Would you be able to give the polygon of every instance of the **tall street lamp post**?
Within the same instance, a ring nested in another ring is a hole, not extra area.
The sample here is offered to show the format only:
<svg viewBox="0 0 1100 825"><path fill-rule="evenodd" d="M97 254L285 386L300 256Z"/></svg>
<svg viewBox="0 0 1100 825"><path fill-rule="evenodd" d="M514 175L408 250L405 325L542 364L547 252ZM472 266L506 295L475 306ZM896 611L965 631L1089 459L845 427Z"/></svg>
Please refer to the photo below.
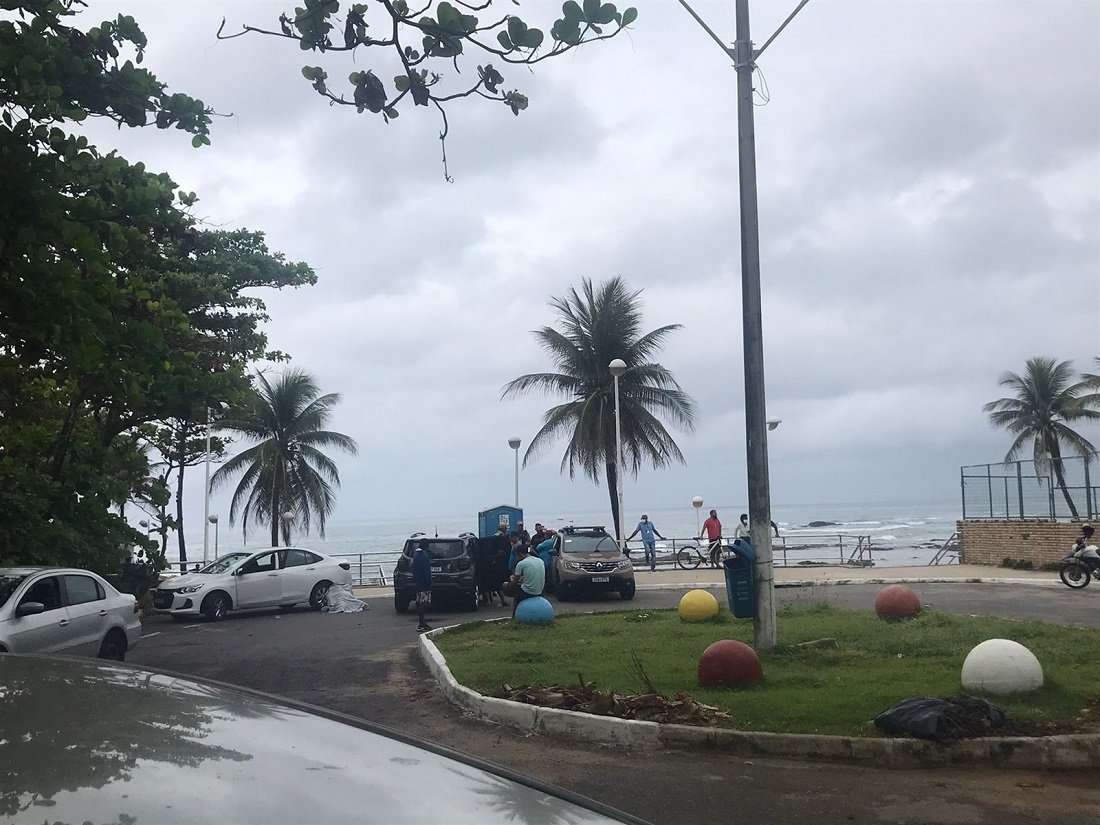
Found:
<svg viewBox="0 0 1100 825"><path fill-rule="evenodd" d="M210 515L209 511L210 497L210 452L212 413L211 406L206 406L204 472L205 476L204 487L204 526L203 549L203 562L204 568L208 562L209 531ZM223 402L219 402L218 406L221 411L227 409L227 405Z"/></svg>
<svg viewBox="0 0 1100 825"><path fill-rule="evenodd" d="M209 515L207 521L213 524L215 528L214 557L218 559L218 537L219 529L218 531L219 518L217 514Z"/></svg>
<svg viewBox="0 0 1100 825"><path fill-rule="evenodd" d="M695 496L692 500L692 505L695 510L697 526L696 527L696 537L701 531L700 520L700 511L704 503L704 499L700 496Z"/></svg>
<svg viewBox="0 0 1100 825"><path fill-rule="evenodd" d="M519 466L518 451L522 440L518 437L512 437L508 439L509 446L514 450L515 458L514 467L515 465L514 486L514 504L515 508L519 509Z"/></svg>
<svg viewBox="0 0 1100 825"><path fill-rule="evenodd" d="M621 431L620 408L619 378L625 373L627 366L623 360L616 358L609 363L609 369L614 379L614 398L616 445L616 475L618 499L618 509L619 539L621 550L625 555L626 549L623 495L624 480Z"/></svg>

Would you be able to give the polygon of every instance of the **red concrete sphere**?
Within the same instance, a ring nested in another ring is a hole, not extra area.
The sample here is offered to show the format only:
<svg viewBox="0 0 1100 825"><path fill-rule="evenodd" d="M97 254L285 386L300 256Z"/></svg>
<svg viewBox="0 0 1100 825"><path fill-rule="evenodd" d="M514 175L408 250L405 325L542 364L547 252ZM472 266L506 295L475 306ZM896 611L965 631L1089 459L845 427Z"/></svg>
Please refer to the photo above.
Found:
<svg viewBox="0 0 1100 825"><path fill-rule="evenodd" d="M743 642L732 640L722 640L713 643L706 648L698 663L698 681L701 686L728 686L755 683L763 679L762 666L755 650Z"/></svg>
<svg viewBox="0 0 1100 825"><path fill-rule="evenodd" d="M914 591L902 585L895 584L886 587L879 592L875 601L875 611L879 618L886 620L894 620L916 616L921 610L921 603Z"/></svg>

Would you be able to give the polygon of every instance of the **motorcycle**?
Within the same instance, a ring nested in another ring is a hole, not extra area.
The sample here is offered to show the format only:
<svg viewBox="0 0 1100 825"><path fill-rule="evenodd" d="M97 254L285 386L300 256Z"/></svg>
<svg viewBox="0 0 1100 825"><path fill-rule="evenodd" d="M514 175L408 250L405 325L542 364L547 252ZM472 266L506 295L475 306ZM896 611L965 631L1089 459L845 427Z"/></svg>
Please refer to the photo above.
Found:
<svg viewBox="0 0 1100 825"><path fill-rule="evenodd" d="M1090 544L1086 545L1083 541L1077 541L1070 553L1060 560L1060 567L1059 574L1063 583L1070 588L1078 589L1086 587L1089 583L1092 577L1100 578L1100 553L1096 545Z"/></svg>

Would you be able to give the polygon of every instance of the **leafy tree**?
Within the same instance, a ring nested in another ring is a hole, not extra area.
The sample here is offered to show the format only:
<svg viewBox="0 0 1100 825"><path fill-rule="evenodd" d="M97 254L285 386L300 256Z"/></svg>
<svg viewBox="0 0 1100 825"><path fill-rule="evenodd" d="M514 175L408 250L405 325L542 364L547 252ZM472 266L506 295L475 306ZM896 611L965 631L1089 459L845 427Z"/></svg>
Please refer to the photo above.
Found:
<svg viewBox="0 0 1100 825"><path fill-rule="evenodd" d="M1073 370L1071 362L1042 357L1034 357L1027 360L1024 375L1006 371L998 383L1010 389L1014 395L990 402L982 406L995 426L1007 429L1015 438L1005 458L1005 463L1013 462L1030 441L1037 474L1046 474L1052 471L1073 518L1078 519L1078 512L1065 482L1062 449L1063 445L1083 455L1095 452L1096 448L1069 424L1100 420L1100 412L1089 408L1082 400L1088 389L1088 380L1071 383Z"/></svg>
<svg viewBox="0 0 1100 825"><path fill-rule="evenodd" d="M339 475L336 465L321 449L334 446L356 456L357 446L353 438L323 429L340 397L335 392L321 396L313 378L300 370L294 369L286 372L271 384L261 373L256 376L258 386L249 403L237 410L231 410L216 427L258 443L235 456L218 469L211 480L211 488L217 488L237 475L242 475L231 500L230 525L240 516L246 539L250 520L269 525L272 546L278 546L281 523L283 540L290 544L290 525L281 516L288 511L307 534L316 520L320 536L324 537L326 520L335 507L334 486L339 487Z"/></svg>
<svg viewBox="0 0 1100 825"><path fill-rule="evenodd" d="M550 305L557 311L559 322L556 327L544 327L533 332L559 372L526 374L506 384L502 398L539 390L569 399L545 412L542 426L529 445L524 457L524 465L558 437L568 436L568 444L560 468L573 478L578 470L598 483L601 468L606 478L617 536L623 536L617 506L616 446L613 379L607 365L618 357L628 365L619 382L621 409L620 421L624 465L636 476L645 461L657 468L685 459L658 416L663 415L688 432L694 428L695 403L663 365L651 361L669 335L681 325L668 325L641 335L640 290L631 292L621 278L615 277L596 288L590 279L583 279L580 295L572 288L568 296L553 298Z"/></svg>
<svg viewBox="0 0 1100 825"><path fill-rule="evenodd" d="M563 54L585 43L613 38L637 20L637 10L629 7L621 12L612 4L594 0L567 0L549 30L549 40L544 30L530 26L515 13L494 14L492 0L474 5L428 0L411 9L406 0L375 0L350 4L341 18L339 0L307 0L291 14L280 14L278 31L244 25L239 33L224 34L225 20L217 36L223 40L254 33L295 40L301 50L320 53L365 51L367 56L355 55L358 65L368 65L350 72L346 94L331 89L328 73L320 66L304 66L301 72L317 92L332 103L379 115L386 121L399 116L399 107L411 99L414 106L435 106L442 121L444 175L448 178L445 143L448 132L446 105L459 98L475 96L505 104L516 116L528 106L528 97L516 89L507 89L500 69L518 65L528 70L532 65ZM482 55L490 61L463 76L459 64L471 52ZM384 76L394 71L389 84Z"/></svg>
<svg viewBox="0 0 1100 825"><path fill-rule="evenodd" d="M1092 408L1100 408L1100 356L1094 359L1094 365L1095 373L1083 373L1081 377L1085 392L1080 399L1081 403L1086 406Z"/></svg>
<svg viewBox="0 0 1100 825"><path fill-rule="evenodd" d="M149 475L149 459L141 454L135 432L144 422L191 414L194 405L240 398L248 389L246 363L268 352L260 325L266 318L262 304L242 292L255 286L294 286L313 282L313 274L305 264L291 264L267 250L259 233L201 232L189 212L195 195L179 192L171 178L97 149L66 129L90 117L106 118L122 125L182 129L196 146L206 144L212 111L186 95L171 92L140 65L147 43L133 18L124 15L84 30L74 25L78 0L0 0L0 255L0 563L66 563L110 572L135 543L147 543L115 510L141 490Z"/></svg>

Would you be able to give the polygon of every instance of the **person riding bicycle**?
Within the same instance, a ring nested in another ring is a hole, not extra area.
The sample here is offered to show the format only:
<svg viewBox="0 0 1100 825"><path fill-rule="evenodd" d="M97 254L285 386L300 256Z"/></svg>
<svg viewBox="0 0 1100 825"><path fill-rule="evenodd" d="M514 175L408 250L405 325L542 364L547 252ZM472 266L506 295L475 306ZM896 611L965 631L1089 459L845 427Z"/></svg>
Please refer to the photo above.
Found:
<svg viewBox="0 0 1100 825"><path fill-rule="evenodd" d="M709 513L709 517L703 523L699 538L702 539L705 533L707 539L711 566L716 568L720 566L720 562L722 546L722 526L716 511L712 509Z"/></svg>

